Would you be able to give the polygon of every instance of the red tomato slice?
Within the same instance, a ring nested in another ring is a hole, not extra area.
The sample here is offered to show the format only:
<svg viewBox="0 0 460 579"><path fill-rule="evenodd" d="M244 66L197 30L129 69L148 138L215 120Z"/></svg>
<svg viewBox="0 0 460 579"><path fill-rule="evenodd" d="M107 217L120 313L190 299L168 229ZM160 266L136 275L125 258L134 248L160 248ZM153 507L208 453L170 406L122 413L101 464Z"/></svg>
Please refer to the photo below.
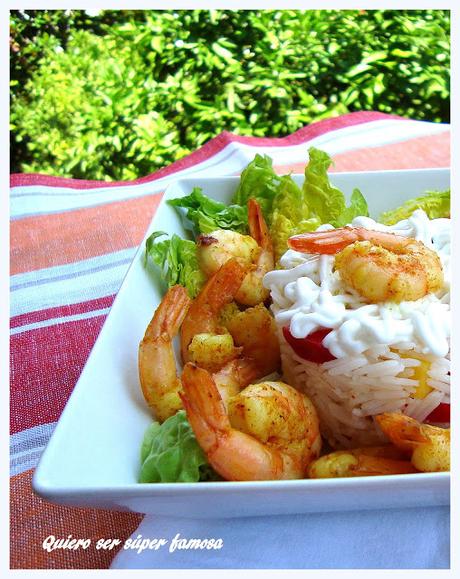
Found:
<svg viewBox="0 0 460 579"><path fill-rule="evenodd" d="M425 420L424 422L435 423L450 423L450 404L440 403L439 406L432 411Z"/></svg>
<svg viewBox="0 0 460 579"><path fill-rule="evenodd" d="M327 328L323 328L310 334L305 338L296 338L292 335L288 326L283 327L283 334L285 339L298 356L308 361L314 362L319 364L336 359L327 348L323 346L322 342L325 336L333 330Z"/></svg>

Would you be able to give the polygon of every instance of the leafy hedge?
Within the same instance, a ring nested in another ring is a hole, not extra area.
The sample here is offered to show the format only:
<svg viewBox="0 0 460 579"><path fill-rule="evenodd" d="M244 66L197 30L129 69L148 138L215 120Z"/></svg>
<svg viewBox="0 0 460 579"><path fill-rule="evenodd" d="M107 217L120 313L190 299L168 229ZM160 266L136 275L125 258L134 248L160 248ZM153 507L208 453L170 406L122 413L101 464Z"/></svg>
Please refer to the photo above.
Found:
<svg viewBox="0 0 460 579"><path fill-rule="evenodd" d="M357 110L376 110L434 122L449 122L450 14L445 10L338 10L267 10L257 11L188 10L182 11L104 11L92 18L83 11L31 11L11 13L11 76L12 170L37 172L91 179L129 179L145 175L189 153L223 130L258 136L284 136L313 121Z"/></svg>

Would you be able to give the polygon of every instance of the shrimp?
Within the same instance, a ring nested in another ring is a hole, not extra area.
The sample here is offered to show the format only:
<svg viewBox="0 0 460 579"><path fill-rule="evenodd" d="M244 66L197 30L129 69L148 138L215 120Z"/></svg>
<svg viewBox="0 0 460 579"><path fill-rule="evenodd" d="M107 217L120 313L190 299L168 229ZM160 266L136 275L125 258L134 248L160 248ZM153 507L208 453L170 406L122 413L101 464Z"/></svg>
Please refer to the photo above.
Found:
<svg viewBox="0 0 460 579"><path fill-rule="evenodd" d="M409 454L411 462L418 471L427 472L450 471L450 430L421 423L410 417L400 413L384 413L375 417L380 427L384 433L396 447Z"/></svg>
<svg viewBox="0 0 460 579"><path fill-rule="evenodd" d="M168 290L148 326L139 347L139 374L142 392L147 403L152 410L157 420L162 422L184 407L179 394L182 384L178 375L172 340L177 333L191 303L186 290L183 286L177 285ZM221 367L213 376L223 400L227 401L230 397L235 395L252 381L261 377L260 369L254 361L246 358L241 358L231 361Z"/></svg>
<svg viewBox="0 0 460 579"><path fill-rule="evenodd" d="M201 366L205 366L212 357L209 350L213 350L221 366L240 355L241 349L234 347L232 338L228 331L219 322L219 315L223 307L232 302L246 274L246 269L233 258L223 264L207 282L191 305L184 319L181 329L181 354L183 362L193 361ZM210 371L217 370L214 366ZM206 351L207 346L211 347Z"/></svg>
<svg viewBox="0 0 460 579"><path fill-rule="evenodd" d="M308 468L308 474L309 478L326 478L370 476L414 473L418 471L415 468L403 453L390 445L377 447L368 447L338 451L327 454L312 462Z"/></svg>
<svg viewBox="0 0 460 579"><path fill-rule="evenodd" d="M185 367L182 376L183 389L181 396L188 418L198 442L206 454L210 464L224 479L241 481L256 480L295 479L304 477L308 463L319 455L321 444L317 414L312 404L307 397L288 385L280 382L268 382L248 386L238 395L229 399L227 411L212 376L206 371L188 362Z"/></svg>
<svg viewBox="0 0 460 579"><path fill-rule="evenodd" d="M335 255L335 266L344 282L348 284L370 303L376 303L384 301L400 302L420 299L431 292L435 292L443 286L444 280L441 261L436 252L425 246L422 242L387 232L373 231L362 228L343 227L338 229L304 234L291 237L287 242L292 249L303 252Z"/></svg>
<svg viewBox="0 0 460 579"><path fill-rule="evenodd" d="M228 406L229 400L252 382L261 377L260 368L254 360L242 357L229 362L212 376L226 409Z"/></svg>
<svg viewBox="0 0 460 579"><path fill-rule="evenodd" d="M246 275L238 291L235 296L235 300L242 305L253 306L265 301L269 296L269 290L263 286L263 278L266 273L274 268L274 256L272 244L267 226L258 203L253 199L248 200L248 220L250 236L227 230L216 230L207 235L201 235L197 241L199 265L206 276L212 276L229 258L235 258L244 267L248 270Z"/></svg>
<svg viewBox="0 0 460 579"><path fill-rule="evenodd" d="M180 285L175 285L167 291L148 326L139 347L138 364L140 382L142 391L147 404L153 411L158 420L162 422L182 408L182 403L178 393L181 388L181 381L177 376L176 363L172 343L173 338L177 335L191 303L186 288Z"/></svg>
<svg viewBox="0 0 460 579"><path fill-rule="evenodd" d="M262 376L265 376L279 370L281 362L279 341L277 335L277 331L276 324L273 317L268 310L263 304L258 304L257 306L249 308L241 312L239 311L223 322L230 333L236 346L242 347L243 355L254 360L260 369Z"/></svg>
<svg viewBox="0 0 460 579"><path fill-rule="evenodd" d="M268 228L259 205L254 199L250 198L248 202L248 220L250 233L251 237L255 239L260 248L260 252L254 267L246 276L236 296L236 300L243 305L254 306L267 300L270 294L270 290L264 287L263 280L265 274L274 269L275 265L273 247Z"/></svg>

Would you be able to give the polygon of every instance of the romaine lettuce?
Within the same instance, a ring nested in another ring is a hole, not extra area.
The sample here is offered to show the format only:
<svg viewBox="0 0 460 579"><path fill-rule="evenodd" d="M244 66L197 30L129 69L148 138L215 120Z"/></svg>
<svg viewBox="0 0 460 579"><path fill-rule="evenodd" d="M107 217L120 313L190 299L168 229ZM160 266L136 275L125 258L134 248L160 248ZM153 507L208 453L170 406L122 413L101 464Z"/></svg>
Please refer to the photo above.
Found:
<svg viewBox="0 0 460 579"><path fill-rule="evenodd" d="M287 250L287 241L290 236L301 232L314 231L321 224L320 220L316 217L309 218L309 210L305 203L303 192L297 185L289 175L285 175L281 179L278 193L273 202L273 211L271 220L270 233L274 248L276 260Z"/></svg>
<svg viewBox="0 0 460 579"><path fill-rule="evenodd" d="M154 422L146 430L141 447L141 468L139 478L139 483L176 482L197 482L201 480L220 480L220 478L210 466L203 451L196 440L194 433L187 419L185 411L181 410L161 424Z"/></svg>
<svg viewBox="0 0 460 579"><path fill-rule="evenodd" d="M270 225L273 201L278 194L281 179L275 172L272 165L272 160L269 156L256 154L255 158L246 167L241 174L240 178L240 182L232 200L232 202L246 208L249 198L254 198L259 204L266 220Z"/></svg>
<svg viewBox="0 0 460 579"><path fill-rule="evenodd" d="M387 225L392 225L404 219L406 219L417 209L423 209L427 214L430 219L450 217L450 189L444 192L434 191L430 191L419 197L409 200L400 207L384 213L380 216L379 221Z"/></svg>
<svg viewBox="0 0 460 579"><path fill-rule="evenodd" d="M200 291L206 280L205 276L199 267L195 242L182 239L174 233L170 239L155 243L156 238L166 235L164 232L154 232L146 239L145 256L144 264L146 265L149 257L160 268L169 287L178 284L185 286L189 294L193 299Z"/></svg>
<svg viewBox="0 0 460 579"><path fill-rule="evenodd" d="M310 147L309 152L309 162L305 170L305 179L301 190L289 175L282 177L272 204L273 211L271 219L270 231L275 250L276 260L286 251L288 238L292 235L316 230L322 224L329 223L335 227L341 227L351 222L353 218L359 215L368 215L368 209L366 201L358 189L353 190L350 206L346 206L344 194L330 183L327 171L333 161L326 152Z"/></svg>

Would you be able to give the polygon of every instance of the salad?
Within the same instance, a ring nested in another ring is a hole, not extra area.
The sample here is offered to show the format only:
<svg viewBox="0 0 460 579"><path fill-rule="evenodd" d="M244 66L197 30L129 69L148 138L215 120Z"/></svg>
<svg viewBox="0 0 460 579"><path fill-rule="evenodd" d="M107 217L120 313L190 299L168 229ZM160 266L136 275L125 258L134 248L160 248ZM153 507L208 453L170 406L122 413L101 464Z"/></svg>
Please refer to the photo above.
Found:
<svg viewBox="0 0 460 579"><path fill-rule="evenodd" d="M450 191L431 191L371 220L364 195L355 188L347 205L344 194L329 181L328 170L332 161L326 152L311 147L302 187L297 185L290 175L277 175L268 156L257 155L242 173L230 205L211 199L196 187L186 196L168 201L180 214L190 239L155 231L146 241L145 266L160 272L167 285L164 298L152 318L139 349L139 375L144 396L156 419L147 430L142 444L139 482L193 482L215 480L251 480L405 473L448 469L449 451L450 351L430 351L417 329L436 307L446 325L451 314L447 280ZM404 331L395 337L369 332L391 314ZM419 281L409 271L430 271L435 282L420 293L410 293ZM173 350L173 340L180 339L183 373L177 366ZM368 293L369 279L375 278L378 294ZM359 318L353 334L346 327ZM410 430L411 443L403 435ZM359 281L359 267L365 272ZM399 291L390 291L393 282ZM353 344L362 343L360 351Z"/></svg>

